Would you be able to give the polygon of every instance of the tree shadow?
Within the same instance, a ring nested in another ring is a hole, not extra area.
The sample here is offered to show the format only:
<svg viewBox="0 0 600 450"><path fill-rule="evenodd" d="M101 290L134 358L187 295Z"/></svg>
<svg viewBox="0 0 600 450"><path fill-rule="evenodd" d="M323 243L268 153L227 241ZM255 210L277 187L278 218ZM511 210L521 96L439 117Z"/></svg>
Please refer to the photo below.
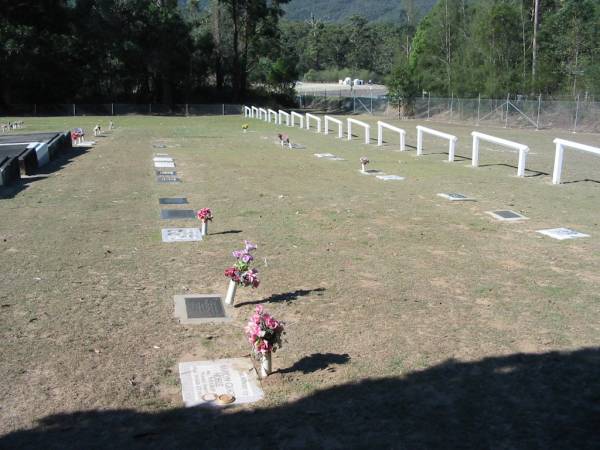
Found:
<svg viewBox="0 0 600 450"><path fill-rule="evenodd" d="M330 367L331 364L337 364L339 365L347 363L350 359L349 354L321 353L315 353L308 356L304 357L295 363L290 367L285 369L281 369L276 372L281 373L290 373L299 371L305 374L311 373L319 370L330 369L330 371L335 371L335 369Z"/></svg>
<svg viewBox="0 0 600 450"><path fill-rule="evenodd" d="M253 305L257 304L268 303L289 302L297 299L297 298L309 295L314 292L319 293L316 295L321 295L327 289L320 287L322 288L311 289L307 290L301 289L295 291L271 295L271 296L261 300L250 301L239 303L234 306L239 307L246 305Z"/></svg>
<svg viewBox="0 0 600 450"><path fill-rule="evenodd" d="M238 234L244 232L241 230L226 230L228 231L223 231L214 233L212 232L208 234L212 236L217 235L221 235L234 234Z"/></svg>
<svg viewBox="0 0 600 450"><path fill-rule="evenodd" d="M257 408L226 408L222 409L178 408L156 412L128 410L93 410L52 415L40 419L32 428L17 430L0 437L0 449L91 449L164 449L233 448L254 449L277 448L319 448L336 449L359 448L444 449L597 449L600 436L598 425L600 390L600 348L595 347L569 352L552 352L541 354L516 354L466 362L450 360L426 369L407 372L398 377L369 378L316 391L302 398L276 406Z"/></svg>

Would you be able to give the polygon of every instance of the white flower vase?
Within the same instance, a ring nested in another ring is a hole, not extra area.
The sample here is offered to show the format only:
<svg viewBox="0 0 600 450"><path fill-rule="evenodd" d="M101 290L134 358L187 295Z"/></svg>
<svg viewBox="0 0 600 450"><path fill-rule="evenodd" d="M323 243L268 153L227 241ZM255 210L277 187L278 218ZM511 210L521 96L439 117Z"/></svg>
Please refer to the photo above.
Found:
<svg viewBox="0 0 600 450"><path fill-rule="evenodd" d="M232 280L230 280L226 296L225 303L229 305L233 305L235 300L235 296L237 288L237 283Z"/></svg>
<svg viewBox="0 0 600 450"><path fill-rule="evenodd" d="M208 233L208 225L207 221L202 221L201 230L201 232L202 236L206 236Z"/></svg>
<svg viewBox="0 0 600 450"><path fill-rule="evenodd" d="M263 354L262 353L261 362L261 372L260 374L261 378L265 378L272 373L272 355L270 351L267 352Z"/></svg>

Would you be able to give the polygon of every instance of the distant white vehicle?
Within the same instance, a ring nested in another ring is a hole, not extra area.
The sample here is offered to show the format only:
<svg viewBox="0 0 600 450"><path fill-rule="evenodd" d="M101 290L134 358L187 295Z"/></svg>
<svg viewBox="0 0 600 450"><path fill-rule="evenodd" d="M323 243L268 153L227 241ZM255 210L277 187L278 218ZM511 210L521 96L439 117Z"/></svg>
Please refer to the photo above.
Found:
<svg viewBox="0 0 600 450"><path fill-rule="evenodd" d="M354 79L354 83L352 83L356 86L357 85L364 85L364 80L358 79Z"/></svg>
<svg viewBox="0 0 600 450"><path fill-rule="evenodd" d="M338 84L341 85L345 84L344 83L344 80L340 79L339 81L338 79Z"/></svg>
<svg viewBox="0 0 600 450"><path fill-rule="evenodd" d="M350 77L346 77L343 82L344 85L350 85L351 87L352 83L352 79Z"/></svg>

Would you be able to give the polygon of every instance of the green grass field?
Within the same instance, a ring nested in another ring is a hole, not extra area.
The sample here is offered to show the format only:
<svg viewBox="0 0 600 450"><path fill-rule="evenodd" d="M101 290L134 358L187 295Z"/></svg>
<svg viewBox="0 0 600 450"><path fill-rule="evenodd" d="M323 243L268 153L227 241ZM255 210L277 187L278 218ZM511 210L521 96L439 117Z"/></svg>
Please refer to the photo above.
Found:
<svg viewBox="0 0 600 450"><path fill-rule="evenodd" d="M594 420L600 395L600 157L567 150L562 185L551 185L555 136L599 146L600 136L564 132L482 128L483 132L530 145L527 177L516 178L517 153L481 143L480 168L470 168L471 127L427 122L388 121L407 129L408 151L400 153L391 133L384 148L362 144L362 135L350 142L310 131L280 127L304 149L284 150L276 143L277 126L241 117L116 117L116 129L87 151L74 149L22 184L0 190L0 385L0 448L352 448L593 448L599 442ZM177 362L249 355L243 327L258 301L287 325L285 347L274 355L274 374L262 382L266 400L254 405L215 412L182 408ZM259 243L256 254L262 282L257 290L240 289L229 325L182 326L172 317L174 294L226 292L227 280L222 273L245 238ZM215 217L208 240L198 243L162 244L160 227L198 223L160 221L158 197L187 196L192 208L212 207ZM427 136L424 157L415 157L417 123L458 135L457 163L446 163L446 142ZM26 132L84 127L89 133L97 121L107 128L107 117L26 119ZM154 153L168 153L176 159L180 185L157 185L151 160ZM571 227L592 237L560 242L534 232L541 228ZM371 159L370 168L407 177L404 181L386 182L358 173L360 155ZM518 223L497 223L485 211L510 208L530 218ZM476 198L476 202L448 202L435 194L456 191ZM323 161L312 154L334 152L347 161ZM159 141L170 148L152 148ZM240 131L246 121L251 132ZM374 117L358 117L375 124Z"/></svg>

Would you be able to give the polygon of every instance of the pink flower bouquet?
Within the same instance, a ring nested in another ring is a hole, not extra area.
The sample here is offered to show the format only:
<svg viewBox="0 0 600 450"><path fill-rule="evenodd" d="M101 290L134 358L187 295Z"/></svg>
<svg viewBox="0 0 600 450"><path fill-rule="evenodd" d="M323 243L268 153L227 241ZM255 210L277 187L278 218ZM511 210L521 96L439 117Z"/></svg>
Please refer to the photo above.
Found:
<svg viewBox="0 0 600 450"><path fill-rule="evenodd" d="M244 329L249 342L252 346L255 354L258 356L262 356L270 352L274 352L283 345L281 338L284 333L284 327L282 322L276 320L269 314L265 311L262 305L257 305L254 313Z"/></svg>
<svg viewBox="0 0 600 450"><path fill-rule="evenodd" d="M207 208L203 208L197 212L197 218L201 221L203 222L212 221L213 217L211 209Z"/></svg>
<svg viewBox="0 0 600 450"><path fill-rule="evenodd" d="M254 288L258 287L260 283L258 276L258 270L254 268L250 269L250 265L254 259L254 256L250 253L258 247L249 241L245 241L245 248L241 250L235 250L232 254L237 260L233 266L226 269L224 275L239 285L244 287L251 286Z"/></svg>

